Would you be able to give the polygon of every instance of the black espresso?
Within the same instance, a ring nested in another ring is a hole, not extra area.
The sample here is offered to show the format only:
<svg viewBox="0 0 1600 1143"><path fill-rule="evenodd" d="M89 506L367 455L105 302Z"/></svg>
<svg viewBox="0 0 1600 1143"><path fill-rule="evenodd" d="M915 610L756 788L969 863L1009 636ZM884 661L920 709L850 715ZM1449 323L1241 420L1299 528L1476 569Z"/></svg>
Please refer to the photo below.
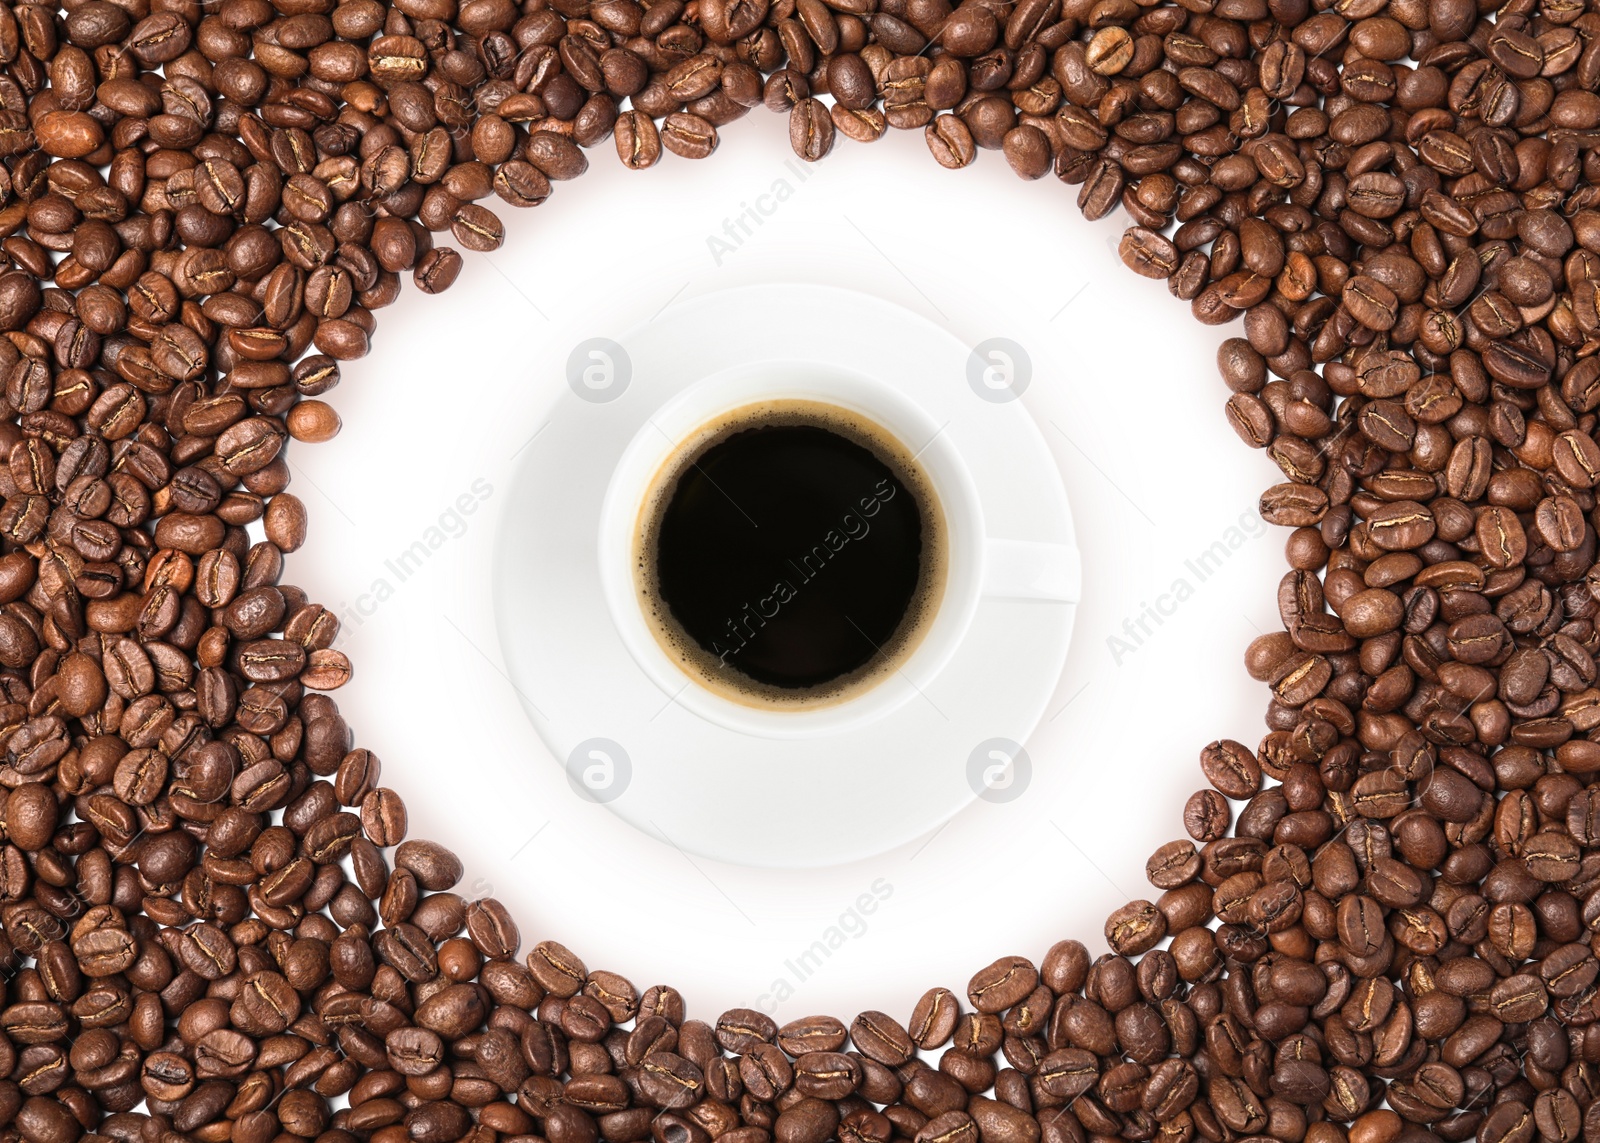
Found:
<svg viewBox="0 0 1600 1143"><path fill-rule="evenodd" d="M765 703L812 703L846 697L897 667L918 640L933 610L943 578L943 525L926 478L902 444L880 428L845 410L812 402L784 401L739 409L692 434L663 469L642 521L638 566L641 589L662 643L692 674L733 697Z"/></svg>

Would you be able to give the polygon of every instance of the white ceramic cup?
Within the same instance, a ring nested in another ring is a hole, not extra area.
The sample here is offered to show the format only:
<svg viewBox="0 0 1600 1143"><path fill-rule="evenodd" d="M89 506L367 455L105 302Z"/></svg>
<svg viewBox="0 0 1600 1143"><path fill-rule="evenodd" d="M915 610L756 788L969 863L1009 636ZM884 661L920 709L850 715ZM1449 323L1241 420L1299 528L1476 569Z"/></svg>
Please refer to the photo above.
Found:
<svg viewBox="0 0 1600 1143"><path fill-rule="evenodd" d="M975 482L944 428L904 394L881 380L831 364L791 359L745 363L705 377L673 397L634 435L616 466L604 497L598 534L601 587L611 617L629 654L668 698L707 721L739 733L770 738L826 737L873 722L917 697L949 663L966 635L982 598L1075 603L1080 591L1079 556L1072 545L1010 540L988 535ZM930 479L945 519L946 575L942 598L919 641L898 668L862 691L833 703L792 709L739 702L715 693L686 671L659 645L645 614L632 565L640 516L655 479L681 442L709 422L735 409L773 400L806 400L841 407L878 425L901 442Z"/></svg>

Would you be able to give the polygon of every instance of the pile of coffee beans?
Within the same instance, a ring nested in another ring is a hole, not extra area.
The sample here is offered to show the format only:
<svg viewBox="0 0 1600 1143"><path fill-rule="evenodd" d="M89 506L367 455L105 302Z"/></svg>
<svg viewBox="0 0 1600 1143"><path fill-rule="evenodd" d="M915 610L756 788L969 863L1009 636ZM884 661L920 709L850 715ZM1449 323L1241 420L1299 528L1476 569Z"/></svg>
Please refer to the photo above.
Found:
<svg viewBox="0 0 1600 1143"><path fill-rule="evenodd" d="M1600 572L1595 491L1600 469L1600 10L1557 0L863 0L74 0L0 5L0 828L0 1143L321 1143L1079 1143L1085 1141L1600 1141ZM712 153L720 128L761 104L784 114L800 157L914 128L946 168L998 149L1018 175L1073 184L1085 216L1131 215L1121 255L1213 323L1244 319L1220 357L1230 423L1283 470L1261 509L1289 532L1279 631L1250 645L1247 666L1272 689L1263 741L1207 746L1184 828L1147 866L1158 895L1114 912L1098 959L1077 941L989 965L958 992L934 988L908 1013L775 1022L745 1009L702 1023L670 986L642 990L545 939L527 949L502 905L455 894L461 863L444 847L407 838L406 810L324 693L349 678L331 613L278 580L307 531L282 450L338 432L326 394L407 275L428 293L449 287L469 252L503 241L497 207L536 207L609 139L628 168Z"/></svg>

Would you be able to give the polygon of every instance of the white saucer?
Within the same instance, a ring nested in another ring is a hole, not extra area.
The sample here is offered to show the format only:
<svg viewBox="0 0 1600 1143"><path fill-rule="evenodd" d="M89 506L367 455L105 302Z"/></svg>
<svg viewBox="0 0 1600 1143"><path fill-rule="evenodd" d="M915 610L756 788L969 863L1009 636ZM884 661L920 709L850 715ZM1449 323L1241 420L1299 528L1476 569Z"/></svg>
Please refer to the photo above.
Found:
<svg viewBox="0 0 1600 1143"><path fill-rule="evenodd" d="M608 484L625 447L661 406L692 383L726 369L772 359L846 369L882 379L922 407L955 445L975 483L991 538L1069 545L1075 543L1070 507L1048 448L1019 400L1029 370L984 341L981 358L941 328L881 299L827 287L781 284L706 295L675 305L617 342L595 337L576 348L569 366L569 386L519 460L503 510L494 562L494 605L504 661L530 718L570 780L575 795L603 802L631 824L675 847L731 863L794 867L834 864L875 855L928 833L980 796L1002 802L1030 762L1020 746L1037 725L1066 661L1075 603L985 599L948 667L913 700L870 724L826 739L751 738L694 715L637 666L616 630L601 589L597 531Z"/></svg>

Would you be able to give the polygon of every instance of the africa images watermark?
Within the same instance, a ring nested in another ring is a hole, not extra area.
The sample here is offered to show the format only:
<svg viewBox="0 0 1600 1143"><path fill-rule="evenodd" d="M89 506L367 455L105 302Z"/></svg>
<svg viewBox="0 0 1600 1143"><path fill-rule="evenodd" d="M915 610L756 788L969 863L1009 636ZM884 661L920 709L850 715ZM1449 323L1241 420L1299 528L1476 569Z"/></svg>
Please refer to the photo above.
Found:
<svg viewBox="0 0 1600 1143"><path fill-rule="evenodd" d="M1021 397L1030 384L1033 370L1031 357L1020 343L1006 337L992 337L972 347L966 362L966 374L969 387L982 400L992 403L1006 403Z"/></svg>
<svg viewBox="0 0 1600 1143"><path fill-rule="evenodd" d="M867 918L876 913L882 904L891 898L895 890L893 883L881 877L869 884L869 891L858 895L833 923L825 927L813 942L783 962L781 974L775 976L768 989L756 998L755 1007L769 1014L796 995L800 987L817 974L838 950L866 935L869 925Z"/></svg>
<svg viewBox="0 0 1600 1143"><path fill-rule="evenodd" d="M569 752L565 767L569 785L578 796L588 801L604 804L615 800L625 793L631 782L633 770L630 756L620 744L610 738L598 737L583 740Z"/></svg>
<svg viewBox="0 0 1600 1143"><path fill-rule="evenodd" d="M979 743L969 754L966 769L967 784L980 799L995 804L1004 804L1020 798L1031 783L1032 771L1031 757L1021 744L1006 738L992 738Z"/></svg>
<svg viewBox="0 0 1600 1143"><path fill-rule="evenodd" d="M1142 601L1139 612L1124 619L1120 631L1107 636L1106 643L1116 665L1120 666L1126 657L1137 653L1164 623L1194 597L1200 587L1218 573L1236 552L1267 534L1268 529L1258 510L1252 509L1242 513L1209 545L1183 562L1183 572L1175 577L1166 591L1158 594L1152 604Z"/></svg>
<svg viewBox="0 0 1600 1143"><path fill-rule="evenodd" d="M359 628L392 598L402 585L423 569L437 552L466 534L470 526L470 518L494 493L494 487L486 478L478 477L426 526L413 542L383 561L383 573L374 577L367 589L353 600L342 603L339 610L340 638Z"/></svg>
<svg viewBox="0 0 1600 1143"><path fill-rule="evenodd" d="M710 650L725 667L730 656L737 656L766 624L799 594L800 587L812 582L850 542L864 540L871 530L869 518L876 515L895 496L897 489L889 478L883 478L873 487L873 495L859 498L858 511L848 511L841 517L838 527L829 529L820 542L798 557L786 560L796 573L798 585L786 578L776 581L770 593L753 603L745 602L740 613L725 620L725 632L729 640L726 646L719 639L713 639Z"/></svg>
<svg viewBox="0 0 1600 1143"><path fill-rule="evenodd" d="M629 388L632 372L631 358L623 346L612 339L604 337L592 337L577 344L570 353L565 367L569 386L580 399L592 404L605 404L617 399Z"/></svg>
<svg viewBox="0 0 1600 1143"><path fill-rule="evenodd" d="M791 158L783 165L794 177L794 181L781 176L774 180L768 189L755 197L754 202L740 201L740 211L724 219L721 233L713 233L706 236L706 246L715 266L720 267L727 258L740 250L781 206L794 196L799 185L808 181L815 175L796 159Z"/></svg>

